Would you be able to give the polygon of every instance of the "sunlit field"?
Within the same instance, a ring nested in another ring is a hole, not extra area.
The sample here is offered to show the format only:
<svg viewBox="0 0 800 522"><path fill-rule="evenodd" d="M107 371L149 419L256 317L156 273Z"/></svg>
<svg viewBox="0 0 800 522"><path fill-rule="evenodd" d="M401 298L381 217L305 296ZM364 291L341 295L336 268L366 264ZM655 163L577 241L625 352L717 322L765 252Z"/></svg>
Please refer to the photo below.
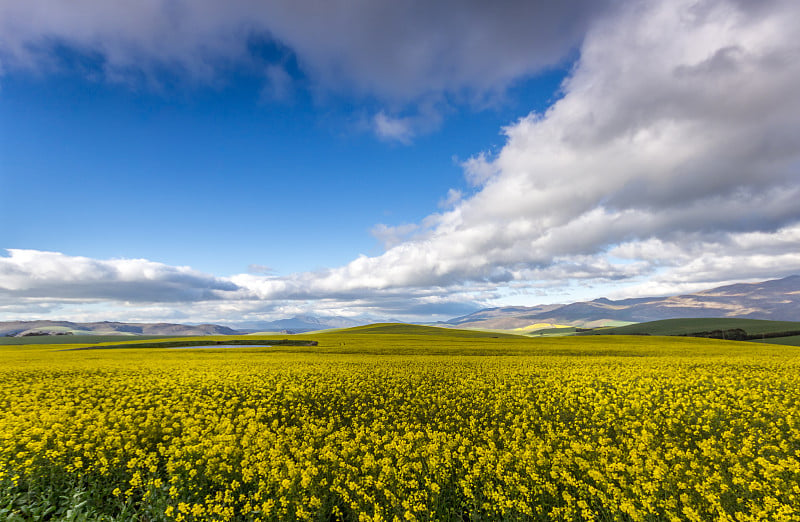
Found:
<svg viewBox="0 0 800 522"><path fill-rule="evenodd" d="M68 345L0 347L0 520L18 520L800 520L800 350L794 347L685 338L629 337L526 339L414 330L369 330L310 335L320 346L183 350L160 348L62 351Z"/></svg>

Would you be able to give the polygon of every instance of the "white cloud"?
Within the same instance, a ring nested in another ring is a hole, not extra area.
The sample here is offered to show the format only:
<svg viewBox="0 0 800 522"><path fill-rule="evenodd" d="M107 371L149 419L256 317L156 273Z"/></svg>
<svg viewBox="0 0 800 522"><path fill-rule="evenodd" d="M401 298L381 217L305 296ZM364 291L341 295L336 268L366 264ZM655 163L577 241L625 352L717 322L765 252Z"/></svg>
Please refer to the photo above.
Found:
<svg viewBox="0 0 800 522"><path fill-rule="evenodd" d="M400 143L406 144L410 143L414 134L413 121L409 118L397 118L388 116L382 111L375 115L373 119L374 131L379 137L388 141L396 141Z"/></svg>
<svg viewBox="0 0 800 522"><path fill-rule="evenodd" d="M264 72L266 83L262 90L262 98L267 101L284 102L290 100L293 94L293 79L283 66L275 64L271 64L266 67Z"/></svg>
<svg viewBox="0 0 800 522"><path fill-rule="evenodd" d="M491 178L499 173L497 169L491 162L487 160L487 156L484 151L462 163L466 180L472 186L480 186L485 184Z"/></svg>
<svg viewBox="0 0 800 522"><path fill-rule="evenodd" d="M440 208L449 208L454 206L459 203L462 199L464 195L461 190L453 189L449 189L446 197L441 200L438 204Z"/></svg>
<svg viewBox="0 0 800 522"><path fill-rule="evenodd" d="M423 100L418 103L414 110L408 111L403 115L391 115L384 111L380 111L374 115L370 123L371 130L380 138L386 141L400 143L406 145L410 144L417 135L431 132L439 128L443 119L443 113L447 109L444 103L433 100Z"/></svg>
<svg viewBox="0 0 800 522"><path fill-rule="evenodd" d="M274 269L268 266L260 264L249 264L247 269L247 273L254 274L271 275L276 271Z"/></svg>
<svg viewBox="0 0 800 522"><path fill-rule="evenodd" d="M0 257L0 297L33 299L42 298L57 300L115 300L125 302L188 302L220 299L238 290L237 286L229 281L196 271L188 267L175 267L142 259L125 259L99 260L83 257L69 256L55 252L45 252L33 250L9 249L7 257Z"/></svg>
<svg viewBox="0 0 800 522"><path fill-rule="evenodd" d="M412 237L414 233L420 230L420 226L414 223L396 226L388 226L384 224L379 224L373 227L371 231L372 235L382 243L386 249L391 248L408 240Z"/></svg>

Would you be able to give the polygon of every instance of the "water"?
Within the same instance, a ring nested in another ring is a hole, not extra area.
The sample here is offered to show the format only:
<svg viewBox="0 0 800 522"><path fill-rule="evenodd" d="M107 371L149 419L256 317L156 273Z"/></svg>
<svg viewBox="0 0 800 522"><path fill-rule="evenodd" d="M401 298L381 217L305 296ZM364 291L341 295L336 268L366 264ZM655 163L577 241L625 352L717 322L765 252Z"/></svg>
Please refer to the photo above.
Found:
<svg viewBox="0 0 800 522"><path fill-rule="evenodd" d="M272 345L203 345L199 346L187 346L171 347L167 349L200 349L239 348L263 348L272 347Z"/></svg>

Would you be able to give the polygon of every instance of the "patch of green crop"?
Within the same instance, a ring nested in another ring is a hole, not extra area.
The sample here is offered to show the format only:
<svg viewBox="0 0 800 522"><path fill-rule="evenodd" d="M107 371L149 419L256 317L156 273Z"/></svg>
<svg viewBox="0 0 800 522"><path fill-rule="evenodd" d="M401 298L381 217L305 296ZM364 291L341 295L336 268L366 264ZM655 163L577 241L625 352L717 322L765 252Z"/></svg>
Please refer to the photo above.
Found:
<svg viewBox="0 0 800 522"><path fill-rule="evenodd" d="M800 346L800 335L796 335L794 336L789 336L772 338L758 339L754 339L749 342L752 342L770 344L790 346Z"/></svg>
<svg viewBox="0 0 800 522"><path fill-rule="evenodd" d="M671 319L654 321L613 328L605 328L583 333L582 335L688 335L701 332L710 332L716 330L722 331L739 329L743 330L749 335L757 335L793 331L800 331L800 322L771 321L735 318L690 318L688 319Z"/></svg>

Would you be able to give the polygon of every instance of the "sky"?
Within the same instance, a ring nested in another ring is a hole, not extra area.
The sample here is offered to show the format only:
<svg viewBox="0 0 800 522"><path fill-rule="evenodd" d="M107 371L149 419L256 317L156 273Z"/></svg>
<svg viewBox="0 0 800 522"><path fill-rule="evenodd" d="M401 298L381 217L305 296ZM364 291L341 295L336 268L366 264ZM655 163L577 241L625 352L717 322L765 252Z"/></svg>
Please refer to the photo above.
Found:
<svg viewBox="0 0 800 522"><path fill-rule="evenodd" d="M243 325L306 314L363 321L435 321L489 307L684 293L735 282L764 280L800 273L800 43L800 4L794 0L594 0L485 2L477 0L426 2L217 0L77 1L0 0L0 320L157 321Z"/></svg>

